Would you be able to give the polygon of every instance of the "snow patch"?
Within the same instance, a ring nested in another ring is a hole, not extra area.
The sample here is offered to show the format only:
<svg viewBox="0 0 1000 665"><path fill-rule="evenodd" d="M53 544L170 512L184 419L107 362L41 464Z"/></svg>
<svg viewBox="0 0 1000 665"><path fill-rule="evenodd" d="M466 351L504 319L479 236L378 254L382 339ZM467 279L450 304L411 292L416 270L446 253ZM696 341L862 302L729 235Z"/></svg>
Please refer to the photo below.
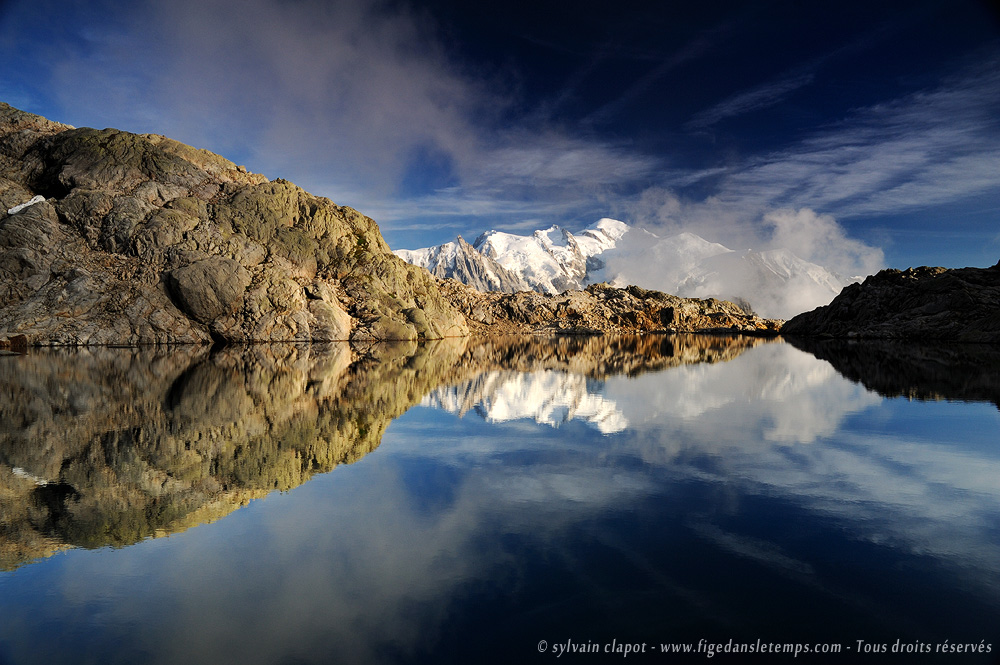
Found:
<svg viewBox="0 0 1000 665"><path fill-rule="evenodd" d="M7 210L7 215L13 215L38 203L44 202L46 200L44 196L36 195L28 201L15 206Z"/></svg>

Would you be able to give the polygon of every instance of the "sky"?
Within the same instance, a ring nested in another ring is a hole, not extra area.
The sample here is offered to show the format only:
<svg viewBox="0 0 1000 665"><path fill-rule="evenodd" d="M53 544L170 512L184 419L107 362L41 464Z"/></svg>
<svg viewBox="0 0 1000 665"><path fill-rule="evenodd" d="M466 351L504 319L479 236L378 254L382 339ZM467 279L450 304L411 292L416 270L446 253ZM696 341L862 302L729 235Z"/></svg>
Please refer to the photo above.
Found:
<svg viewBox="0 0 1000 665"><path fill-rule="evenodd" d="M785 247L806 259L870 273L881 267L995 265L1000 259L1000 7L985 0L794 2L597 2L552 0L487 4L458 1L188 0L0 0L0 101L67 124L162 134L218 153L270 178L283 178L375 218L392 249L424 247L494 229L522 234L556 224L576 232L608 216L662 235L688 230L734 249Z"/></svg>

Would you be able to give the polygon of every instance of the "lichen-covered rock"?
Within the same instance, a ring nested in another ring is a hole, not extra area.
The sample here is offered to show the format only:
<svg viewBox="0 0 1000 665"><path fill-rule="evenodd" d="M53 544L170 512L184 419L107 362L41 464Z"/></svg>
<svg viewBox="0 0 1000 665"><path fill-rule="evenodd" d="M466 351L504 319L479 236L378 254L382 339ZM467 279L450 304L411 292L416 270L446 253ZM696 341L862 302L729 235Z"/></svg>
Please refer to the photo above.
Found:
<svg viewBox="0 0 1000 665"><path fill-rule="evenodd" d="M442 297L432 276L392 255L374 222L362 214L308 193L288 181L267 179L212 153L156 135L138 135L112 129L71 128L0 104L0 341L22 335L31 344L131 344L199 342L425 339L469 334L463 315ZM40 194L46 201L8 214L4 213Z"/></svg>
<svg viewBox="0 0 1000 665"><path fill-rule="evenodd" d="M234 260L215 256L194 263L168 273L171 289L181 309L197 321L209 324L217 319L230 316L242 305L246 288L250 282L249 272Z"/></svg>
<svg viewBox="0 0 1000 665"><path fill-rule="evenodd" d="M862 283L847 286L830 304L796 316L784 325L781 332L787 335L864 338L945 340L965 342L1000 343L1000 263L990 268L949 269L938 267L911 268L904 271L888 269L869 277Z"/></svg>

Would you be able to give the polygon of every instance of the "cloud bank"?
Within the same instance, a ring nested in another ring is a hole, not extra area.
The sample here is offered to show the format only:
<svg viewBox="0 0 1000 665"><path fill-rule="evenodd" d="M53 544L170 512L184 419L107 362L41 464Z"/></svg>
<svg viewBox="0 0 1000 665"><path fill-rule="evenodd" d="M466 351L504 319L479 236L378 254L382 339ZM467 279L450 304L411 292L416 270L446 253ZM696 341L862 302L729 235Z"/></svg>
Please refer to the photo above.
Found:
<svg viewBox="0 0 1000 665"><path fill-rule="evenodd" d="M767 210L735 207L714 198L704 201L687 201L667 189L655 188L647 189L635 204L624 210L623 218L631 220L635 229L624 236L616 249L605 254L606 274L616 280L690 297L746 300L762 316L786 319L830 302L846 284L884 268L883 250L852 238L832 216L820 214L809 208L782 208ZM720 248L693 246L673 238L688 232L734 251L722 253Z"/></svg>

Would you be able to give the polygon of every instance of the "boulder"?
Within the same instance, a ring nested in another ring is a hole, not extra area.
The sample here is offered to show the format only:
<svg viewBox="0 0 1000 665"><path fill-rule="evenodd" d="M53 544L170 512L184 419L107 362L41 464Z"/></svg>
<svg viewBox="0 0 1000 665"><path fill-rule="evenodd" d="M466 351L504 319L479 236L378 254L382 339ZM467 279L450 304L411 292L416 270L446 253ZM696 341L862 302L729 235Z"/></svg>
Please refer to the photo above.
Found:
<svg viewBox="0 0 1000 665"><path fill-rule="evenodd" d="M214 256L171 271L168 275L171 292L179 307L200 323L210 324L217 319L233 315L243 304L245 291L251 280L249 272L235 260L224 257Z"/></svg>

